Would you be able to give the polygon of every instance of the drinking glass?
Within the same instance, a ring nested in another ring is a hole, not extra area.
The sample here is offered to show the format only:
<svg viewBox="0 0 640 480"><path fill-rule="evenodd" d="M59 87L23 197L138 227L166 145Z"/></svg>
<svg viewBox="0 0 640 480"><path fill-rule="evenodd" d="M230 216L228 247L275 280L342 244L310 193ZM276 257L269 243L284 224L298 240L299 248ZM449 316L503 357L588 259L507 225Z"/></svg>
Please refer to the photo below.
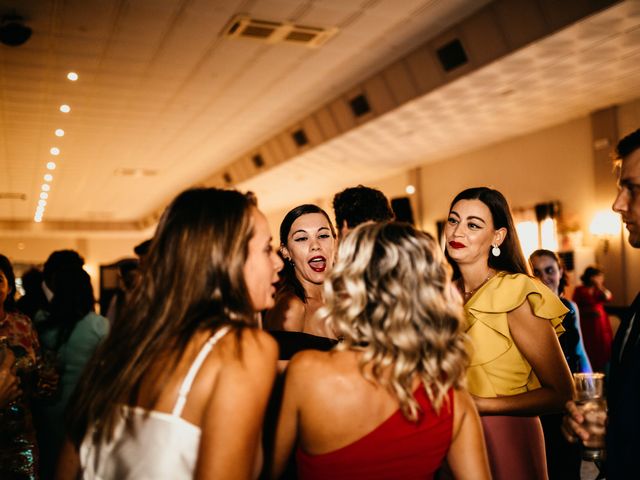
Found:
<svg viewBox="0 0 640 480"><path fill-rule="evenodd" d="M605 426L607 415L607 408L606 399L604 393L604 374L600 373L574 373L575 394L574 401L585 419L583 425L589 433L589 439L582 442L582 456L584 460L599 462L604 459L606 454L605 447Z"/></svg>

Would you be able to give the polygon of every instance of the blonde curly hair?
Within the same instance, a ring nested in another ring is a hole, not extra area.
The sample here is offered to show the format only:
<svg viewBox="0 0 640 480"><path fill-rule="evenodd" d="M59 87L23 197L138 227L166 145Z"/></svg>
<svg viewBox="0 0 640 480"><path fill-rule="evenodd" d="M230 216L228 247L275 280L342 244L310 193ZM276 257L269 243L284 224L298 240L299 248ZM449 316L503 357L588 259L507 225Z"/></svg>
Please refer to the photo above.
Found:
<svg viewBox="0 0 640 480"><path fill-rule="evenodd" d="M452 271L436 241L428 234L417 230L408 224L395 221L362 225L353 230L340 244L337 261L325 285L326 307L320 312L337 335L343 339L337 350L361 350L360 369L364 377L387 388L398 399L403 415L414 422L418 419L419 406L413 395L412 383L418 375L434 408L438 412L450 388L462 387L468 359L461 327L463 316L462 302L451 281Z"/></svg>

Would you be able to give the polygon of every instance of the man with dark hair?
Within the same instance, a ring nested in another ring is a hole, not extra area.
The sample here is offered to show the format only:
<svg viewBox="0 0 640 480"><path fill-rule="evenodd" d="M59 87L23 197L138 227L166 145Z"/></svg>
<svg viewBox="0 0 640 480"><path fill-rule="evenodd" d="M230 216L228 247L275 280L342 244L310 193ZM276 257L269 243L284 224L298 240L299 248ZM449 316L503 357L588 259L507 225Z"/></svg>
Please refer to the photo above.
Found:
<svg viewBox="0 0 640 480"><path fill-rule="evenodd" d="M336 218L336 226L342 238L348 231L363 223L372 221L375 222L390 220L394 218L394 214L386 197L381 191L361 185L355 187L348 188L336 194L333 200L333 206Z"/></svg>
<svg viewBox="0 0 640 480"><path fill-rule="evenodd" d="M640 450L640 293L635 299L622 321L614 339L607 392L608 418L606 441L607 464L606 479L613 480L635 478L638 474L637 457ZM628 241L633 248L640 248L640 128L625 137L619 142L616 149L619 169L618 193L613 205L613 210L621 215L629 234ZM583 424L585 419L573 402L568 402L567 407L569 413L565 416L563 428L566 437L569 441L588 440L589 433Z"/></svg>
<svg viewBox="0 0 640 480"><path fill-rule="evenodd" d="M56 278L62 273L82 269L85 262L84 258L77 252L73 250L59 250L51 253L44 265L43 272L44 282L43 289L48 300L50 301L56 289Z"/></svg>

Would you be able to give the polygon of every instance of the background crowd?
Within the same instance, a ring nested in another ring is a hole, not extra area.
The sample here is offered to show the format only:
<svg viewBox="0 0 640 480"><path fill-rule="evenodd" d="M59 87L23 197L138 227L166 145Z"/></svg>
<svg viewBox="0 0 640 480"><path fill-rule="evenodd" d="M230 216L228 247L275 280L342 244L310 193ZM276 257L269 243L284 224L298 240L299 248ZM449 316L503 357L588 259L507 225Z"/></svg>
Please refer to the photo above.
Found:
<svg viewBox="0 0 640 480"><path fill-rule="evenodd" d="M97 314L90 278L77 251L54 251L42 267L23 275L25 295L17 300L15 275L9 258L0 256L0 478L280 478L422 478L501 479L580 478L580 450L576 440L590 437L580 411L572 402L572 373L599 371L609 374L608 478L625 478L633 470L640 418L632 406L639 399L637 300L623 320L615 341L604 304L611 299L600 268L587 267L570 300L564 296L569 277L557 252L538 250L525 260L506 197L489 187L468 188L452 198L443 235L444 250L437 239L395 219L387 198L375 189L357 185L334 196L335 220L317 205L297 205L281 220L278 248L274 250L268 224L253 195L211 188L191 189L179 194L164 212L153 238L135 248L141 260L119 264L123 286L103 316ZM613 207L627 224L631 246L639 247L640 129L619 142L620 190Z"/></svg>

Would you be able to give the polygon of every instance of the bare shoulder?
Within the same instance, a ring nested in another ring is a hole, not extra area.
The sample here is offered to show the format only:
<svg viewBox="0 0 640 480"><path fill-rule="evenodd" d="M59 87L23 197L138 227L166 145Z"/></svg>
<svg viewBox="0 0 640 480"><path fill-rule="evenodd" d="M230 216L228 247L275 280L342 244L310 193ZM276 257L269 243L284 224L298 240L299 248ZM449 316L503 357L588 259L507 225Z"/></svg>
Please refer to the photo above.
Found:
<svg viewBox="0 0 640 480"><path fill-rule="evenodd" d="M292 293L286 292L277 297L275 305L267 314L265 321L266 329L292 331L302 331L304 326L304 319L306 306L302 300Z"/></svg>
<svg viewBox="0 0 640 480"><path fill-rule="evenodd" d="M287 369L287 382L295 383L304 387L306 391L317 390L324 392L335 392L346 383L352 386L352 376L359 380L361 375L353 352L326 352L314 350L305 350L294 355Z"/></svg>
<svg viewBox="0 0 640 480"><path fill-rule="evenodd" d="M275 365L278 357L278 345L271 335L261 330L254 328L242 328L239 332L231 331L222 338L220 342L220 355L227 361L236 361L243 364L249 364L258 368Z"/></svg>

